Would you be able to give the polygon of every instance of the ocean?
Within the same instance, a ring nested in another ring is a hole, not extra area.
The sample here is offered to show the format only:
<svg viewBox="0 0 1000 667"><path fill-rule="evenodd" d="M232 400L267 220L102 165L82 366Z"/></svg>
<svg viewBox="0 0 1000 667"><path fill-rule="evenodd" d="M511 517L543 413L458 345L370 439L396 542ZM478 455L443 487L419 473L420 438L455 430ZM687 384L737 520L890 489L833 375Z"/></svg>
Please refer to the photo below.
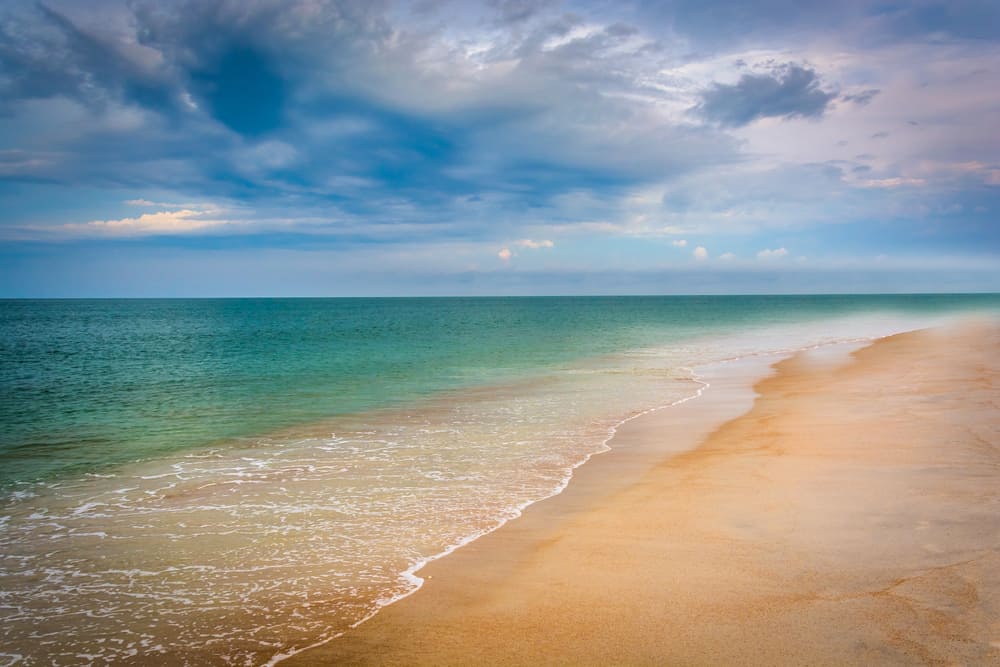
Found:
<svg viewBox="0 0 1000 667"><path fill-rule="evenodd" d="M865 340L932 325L970 312L1000 313L1000 295L976 295L90 300L0 300L0 664L267 664L340 633L420 586L419 566L515 518L524 507L564 489L575 467L602 450L623 419L694 398L706 388L697 367L755 355L781 356L813 346Z"/></svg>

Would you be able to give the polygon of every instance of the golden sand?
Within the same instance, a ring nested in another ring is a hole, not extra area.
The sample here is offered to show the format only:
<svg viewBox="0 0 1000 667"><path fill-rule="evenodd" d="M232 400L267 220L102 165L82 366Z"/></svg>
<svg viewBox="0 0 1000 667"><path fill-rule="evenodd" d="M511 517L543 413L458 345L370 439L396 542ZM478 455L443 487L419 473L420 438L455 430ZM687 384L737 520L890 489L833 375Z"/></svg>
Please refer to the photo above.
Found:
<svg viewBox="0 0 1000 667"><path fill-rule="evenodd" d="M426 586L341 638L301 654L284 664L521 664L811 664L1000 664L1000 394L1000 325L981 323L943 332L917 332L884 339L836 363L805 353L776 365L776 374L758 383L752 409L707 435L704 409L724 415L749 409L751 396L737 391L711 396L631 421L612 443L616 450L584 466L564 494L529 508L524 517L422 570ZM687 436L702 442L688 453L670 454ZM657 451L657 465L643 463Z"/></svg>

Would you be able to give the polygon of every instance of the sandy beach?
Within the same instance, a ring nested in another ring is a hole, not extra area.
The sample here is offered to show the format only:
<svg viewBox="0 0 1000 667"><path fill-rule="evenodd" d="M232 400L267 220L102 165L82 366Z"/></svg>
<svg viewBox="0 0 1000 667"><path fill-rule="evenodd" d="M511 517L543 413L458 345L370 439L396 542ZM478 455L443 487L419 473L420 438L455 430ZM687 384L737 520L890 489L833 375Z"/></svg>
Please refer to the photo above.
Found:
<svg viewBox="0 0 1000 667"><path fill-rule="evenodd" d="M520 519L423 569L424 587L336 640L292 657L286 664L1000 664L1000 414L996 382L1000 368L1000 326L982 321L947 330L915 332L883 339L848 356L806 352L781 362L749 392L747 378L762 372L753 366L721 372L704 398L638 418L620 429L609 452L581 468L565 493L529 508Z"/></svg>

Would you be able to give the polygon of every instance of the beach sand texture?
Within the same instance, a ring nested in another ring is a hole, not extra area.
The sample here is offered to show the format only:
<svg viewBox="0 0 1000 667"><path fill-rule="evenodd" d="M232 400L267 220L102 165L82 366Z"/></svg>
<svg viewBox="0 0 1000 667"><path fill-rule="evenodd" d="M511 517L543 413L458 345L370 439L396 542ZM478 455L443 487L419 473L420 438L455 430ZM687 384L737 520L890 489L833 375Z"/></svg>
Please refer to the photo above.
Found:
<svg viewBox="0 0 1000 667"><path fill-rule="evenodd" d="M921 331L883 339L841 360L807 352L777 364L775 373L756 384L757 399L735 384L714 386L702 399L635 419L611 443L615 450L582 467L564 494L529 508L522 518L422 570L425 587L340 638L291 658L286 664L658 664L1000 664L1000 393L1000 325L981 321L942 331ZM707 434L706 411L719 415L746 413ZM689 452L671 455L663 446L684 447L686 438L702 441Z"/></svg>

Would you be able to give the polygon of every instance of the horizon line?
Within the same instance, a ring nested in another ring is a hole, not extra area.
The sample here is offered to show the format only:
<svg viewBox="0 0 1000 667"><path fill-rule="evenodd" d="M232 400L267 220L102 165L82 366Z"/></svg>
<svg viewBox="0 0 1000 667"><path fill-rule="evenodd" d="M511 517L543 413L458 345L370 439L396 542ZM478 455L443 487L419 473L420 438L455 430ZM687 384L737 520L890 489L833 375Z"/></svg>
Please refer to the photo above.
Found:
<svg viewBox="0 0 1000 667"><path fill-rule="evenodd" d="M0 296L0 301L48 301L143 300L277 300L284 299L307 300L360 299L486 299L509 298L523 299L542 298L639 298L662 297L689 298L716 297L805 297L840 296L1000 296L1000 291L884 292L831 292L740 292L726 293L721 292L689 293L601 293L571 294L565 293L543 294L429 294L401 295L384 294L364 295L236 295L223 296L219 295L133 296Z"/></svg>

